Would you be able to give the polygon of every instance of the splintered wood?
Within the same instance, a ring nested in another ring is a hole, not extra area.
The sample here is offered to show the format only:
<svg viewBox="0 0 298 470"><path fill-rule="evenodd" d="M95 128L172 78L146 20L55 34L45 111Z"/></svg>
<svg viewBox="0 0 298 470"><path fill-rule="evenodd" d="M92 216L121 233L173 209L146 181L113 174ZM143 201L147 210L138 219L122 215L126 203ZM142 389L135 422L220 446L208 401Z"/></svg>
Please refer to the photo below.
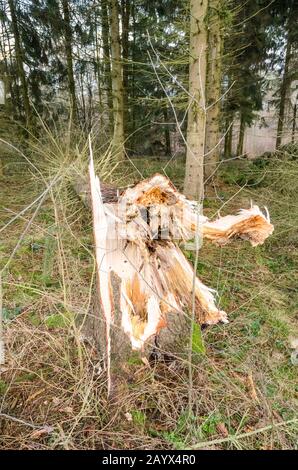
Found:
<svg viewBox="0 0 298 470"><path fill-rule="evenodd" d="M219 218L212 222L200 213L200 207L196 202L187 200L164 175L157 174L124 191L115 202L103 202L100 189L100 183L94 172L92 160L89 167L96 250L96 255L100 296L109 336L109 326L113 321L113 291L110 280L112 271L121 279L119 307L121 314L121 326L129 338L133 349L142 349L146 341L167 326L167 314L187 315L191 310L193 288L195 284L195 315L198 323L209 325L227 321L227 314L216 306L216 292L202 283L198 277L194 277L193 267L187 260L179 247L182 242L191 242L199 233L202 238L220 245L226 244L236 237L248 240L254 246L262 244L273 231L268 212L263 214L257 206L252 206L249 210L241 209L238 214Z"/></svg>

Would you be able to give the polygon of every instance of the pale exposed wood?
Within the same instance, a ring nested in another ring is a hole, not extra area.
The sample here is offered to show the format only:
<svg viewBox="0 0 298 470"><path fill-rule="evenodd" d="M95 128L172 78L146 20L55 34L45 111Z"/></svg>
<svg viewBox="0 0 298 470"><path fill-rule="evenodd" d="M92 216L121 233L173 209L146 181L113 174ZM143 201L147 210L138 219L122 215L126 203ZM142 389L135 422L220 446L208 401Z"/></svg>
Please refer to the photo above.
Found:
<svg viewBox="0 0 298 470"><path fill-rule="evenodd" d="M273 225L270 222L269 214L266 208L266 216L261 212L258 206L253 206L249 209L241 209L237 215L230 215L223 217L219 217L216 221L212 222L207 221L203 223L202 230L204 238L221 245L227 244L232 238L238 237L242 239L250 241L251 245L255 246L263 244L266 239L271 235L274 229Z"/></svg>

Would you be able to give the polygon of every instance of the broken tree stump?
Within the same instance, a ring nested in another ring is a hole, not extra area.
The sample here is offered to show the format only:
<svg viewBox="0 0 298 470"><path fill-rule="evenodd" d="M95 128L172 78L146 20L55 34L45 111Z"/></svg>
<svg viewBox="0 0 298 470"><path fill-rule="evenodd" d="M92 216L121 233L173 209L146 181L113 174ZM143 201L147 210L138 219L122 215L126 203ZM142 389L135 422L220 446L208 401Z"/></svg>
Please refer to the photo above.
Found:
<svg viewBox="0 0 298 470"><path fill-rule="evenodd" d="M273 231L268 212L264 215L256 205L235 215L223 217L211 222L199 212L199 207L196 202L187 200L165 176L157 174L121 192L101 183L95 174L92 157L89 168L90 189L85 190L85 198L92 210L97 270L97 283L90 331L96 339L105 358L108 371L113 371L114 366L121 369L131 355L132 349L139 350L142 356L148 356L156 347L156 337L159 349L164 352L186 353L191 311L197 323L204 325L209 325L227 321L227 314L217 307L214 291L203 284L195 275L192 266L185 257L179 246L181 242L188 242L196 237L199 233L202 238L221 245L228 243L232 238L239 237L249 241L254 246L262 243ZM194 285L194 312L192 312L193 287ZM108 384L111 389L111 377L109 374Z"/></svg>

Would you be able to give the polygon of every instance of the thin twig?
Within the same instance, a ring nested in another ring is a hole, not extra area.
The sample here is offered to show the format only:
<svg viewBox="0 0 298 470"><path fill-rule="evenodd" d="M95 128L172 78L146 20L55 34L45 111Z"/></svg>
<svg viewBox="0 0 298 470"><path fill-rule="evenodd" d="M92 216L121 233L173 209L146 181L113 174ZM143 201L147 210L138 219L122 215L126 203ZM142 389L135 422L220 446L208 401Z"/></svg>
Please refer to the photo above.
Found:
<svg viewBox="0 0 298 470"><path fill-rule="evenodd" d="M41 426L33 424L19 418L1 412L0 414L0 418L3 418L29 427L33 429L42 429L46 426Z"/></svg>
<svg viewBox="0 0 298 470"><path fill-rule="evenodd" d="M248 437L261 433L268 431L273 430L276 428L286 426L293 424L298 423L298 419L296 418L291 420L266 426L246 433L244 433L237 435L233 435L226 438L211 440L213 441L207 441L201 442L189 448L189 449L193 450L208 446L210 446L223 443L231 442Z"/></svg>

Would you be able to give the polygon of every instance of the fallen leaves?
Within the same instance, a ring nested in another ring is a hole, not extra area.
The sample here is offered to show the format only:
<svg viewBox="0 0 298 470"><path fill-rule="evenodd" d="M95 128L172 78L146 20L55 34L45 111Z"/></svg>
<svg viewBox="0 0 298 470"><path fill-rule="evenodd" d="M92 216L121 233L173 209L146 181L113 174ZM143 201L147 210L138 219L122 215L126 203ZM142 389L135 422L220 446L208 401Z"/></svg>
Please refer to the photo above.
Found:
<svg viewBox="0 0 298 470"><path fill-rule="evenodd" d="M223 436L224 437L228 437L229 433L224 423L222 422L218 423L217 422L216 428L219 434Z"/></svg>
<svg viewBox="0 0 298 470"><path fill-rule="evenodd" d="M40 438L48 435L52 433L54 429L52 426L45 425L39 429L37 429L31 433L30 438L36 440Z"/></svg>

